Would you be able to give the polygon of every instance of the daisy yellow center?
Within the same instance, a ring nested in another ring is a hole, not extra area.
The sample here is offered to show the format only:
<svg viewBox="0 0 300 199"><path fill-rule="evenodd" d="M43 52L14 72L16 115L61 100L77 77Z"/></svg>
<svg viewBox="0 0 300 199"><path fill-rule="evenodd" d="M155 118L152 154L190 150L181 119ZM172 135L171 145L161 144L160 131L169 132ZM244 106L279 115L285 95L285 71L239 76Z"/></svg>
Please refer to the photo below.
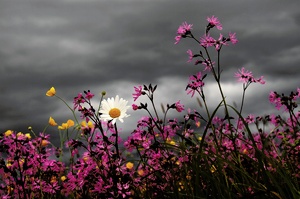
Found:
<svg viewBox="0 0 300 199"><path fill-rule="evenodd" d="M121 111L117 108L112 108L109 112L110 117L113 118L117 118L121 115Z"/></svg>

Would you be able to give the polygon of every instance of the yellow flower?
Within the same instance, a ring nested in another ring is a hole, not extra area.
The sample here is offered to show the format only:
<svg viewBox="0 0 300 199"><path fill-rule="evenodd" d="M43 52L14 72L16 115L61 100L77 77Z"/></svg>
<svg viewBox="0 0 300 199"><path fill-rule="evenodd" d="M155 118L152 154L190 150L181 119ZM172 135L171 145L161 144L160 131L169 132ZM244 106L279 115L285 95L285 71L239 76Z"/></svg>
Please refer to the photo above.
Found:
<svg viewBox="0 0 300 199"><path fill-rule="evenodd" d="M201 126L201 122L199 121L198 121L195 123L198 128Z"/></svg>
<svg viewBox="0 0 300 199"><path fill-rule="evenodd" d="M46 146L50 143L48 142L50 141L44 140L41 141L41 146L45 147Z"/></svg>
<svg viewBox="0 0 300 199"><path fill-rule="evenodd" d="M86 121L82 121L81 124L82 129L83 128L87 128L87 127L92 129L93 127L94 129L94 126L92 122L90 121L89 120L87 124Z"/></svg>
<svg viewBox="0 0 300 199"><path fill-rule="evenodd" d="M10 195L14 189L15 188L10 187L12 186L7 186L7 191L8 195Z"/></svg>
<svg viewBox="0 0 300 199"><path fill-rule="evenodd" d="M129 162L126 163L126 168L128 169L132 169L134 165L133 163Z"/></svg>
<svg viewBox="0 0 300 199"><path fill-rule="evenodd" d="M51 179L50 183L55 184L53 183L57 182L57 180L56 176L52 176Z"/></svg>
<svg viewBox="0 0 300 199"><path fill-rule="evenodd" d="M144 175L144 171L141 169L137 171L140 176L143 176Z"/></svg>
<svg viewBox="0 0 300 199"><path fill-rule="evenodd" d="M67 179L66 176L61 176L61 181L65 181Z"/></svg>
<svg viewBox="0 0 300 199"><path fill-rule="evenodd" d="M56 94L56 91L54 87L52 87L46 92L46 96L52 97L53 96Z"/></svg>
<svg viewBox="0 0 300 199"><path fill-rule="evenodd" d="M31 137L30 133L26 133L25 136L26 137L29 139L31 139Z"/></svg>
<svg viewBox="0 0 300 199"><path fill-rule="evenodd" d="M23 157L22 159L21 159L18 161L20 166L22 167L25 161Z"/></svg>
<svg viewBox="0 0 300 199"><path fill-rule="evenodd" d="M11 167L13 162L13 160L9 159L8 158L6 165L6 167Z"/></svg>
<svg viewBox="0 0 300 199"><path fill-rule="evenodd" d="M213 173L217 170L215 166L213 164L210 169L211 173Z"/></svg>
<svg viewBox="0 0 300 199"><path fill-rule="evenodd" d="M49 125L54 126L58 125L57 124L54 119L50 116L49 120L48 124L49 122Z"/></svg>
<svg viewBox="0 0 300 199"><path fill-rule="evenodd" d="M94 129L94 125L90 120L87 125L88 125L88 127L92 129L93 127Z"/></svg>
<svg viewBox="0 0 300 199"><path fill-rule="evenodd" d="M17 134L17 138L24 136L25 135L21 132L18 132Z"/></svg>
<svg viewBox="0 0 300 199"><path fill-rule="evenodd" d="M174 140L173 140L169 138L167 138L166 142L171 145L174 145L175 147L176 143Z"/></svg>
<svg viewBox="0 0 300 199"><path fill-rule="evenodd" d="M14 132L12 130L8 130L4 133L5 136L9 136Z"/></svg>
<svg viewBox="0 0 300 199"><path fill-rule="evenodd" d="M57 129L61 130L65 130L73 126L74 126L74 121L69 119L66 123L62 123L62 125L57 127L59 128Z"/></svg>

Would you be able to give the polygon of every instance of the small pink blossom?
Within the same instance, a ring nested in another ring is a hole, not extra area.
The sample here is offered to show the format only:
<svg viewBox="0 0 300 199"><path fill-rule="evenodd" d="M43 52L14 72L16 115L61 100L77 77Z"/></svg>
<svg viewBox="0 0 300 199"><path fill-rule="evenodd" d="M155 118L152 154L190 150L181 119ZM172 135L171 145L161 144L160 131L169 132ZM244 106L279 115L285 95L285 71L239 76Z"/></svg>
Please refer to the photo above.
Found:
<svg viewBox="0 0 300 199"><path fill-rule="evenodd" d="M133 95L134 102L135 101L141 96L143 91L141 90L143 90L141 85L137 86L138 87L134 86L135 93L131 94Z"/></svg>
<svg viewBox="0 0 300 199"><path fill-rule="evenodd" d="M184 35L191 31L192 30L192 26L194 25L190 24L186 23L188 22L183 22L182 25L180 25L177 31L177 34L180 35Z"/></svg>
<svg viewBox="0 0 300 199"><path fill-rule="evenodd" d="M200 38L200 45L207 48L207 47L214 46L214 45L216 42L216 40L208 34L205 34L204 36Z"/></svg>
<svg viewBox="0 0 300 199"><path fill-rule="evenodd" d="M195 93L196 92L200 92L203 86L204 86L204 82L202 80L202 74L203 73L199 72L195 75L193 75L189 77L189 82L186 89L187 90L187 94L191 94L191 97L193 97Z"/></svg>
<svg viewBox="0 0 300 199"><path fill-rule="evenodd" d="M243 66L241 69L240 68L236 74L235 72L235 77L239 79L237 80L244 83L248 83L250 79L251 80L253 80L254 79L252 73L253 72L247 71Z"/></svg>
<svg viewBox="0 0 300 199"><path fill-rule="evenodd" d="M221 46L224 45L228 45L226 41L226 37L225 39L222 34L220 34L218 39L219 40L215 41L215 48L217 51L220 50Z"/></svg>
<svg viewBox="0 0 300 199"><path fill-rule="evenodd" d="M261 84L265 84L265 80L264 79L263 80L264 76L262 76L259 78L254 80L254 82L257 82Z"/></svg>
<svg viewBox="0 0 300 199"><path fill-rule="evenodd" d="M180 103L180 100L175 103L176 109L178 112L182 112L184 109L184 105Z"/></svg>
<svg viewBox="0 0 300 199"><path fill-rule="evenodd" d="M180 25L177 31L177 35L178 34L175 38L176 41L175 44L180 43L178 42L182 39L180 38L184 38L191 33L192 27L194 25L190 24L186 23L188 22L183 22L182 25Z"/></svg>
<svg viewBox="0 0 300 199"><path fill-rule="evenodd" d="M215 62L210 61L209 59L205 59L204 62L203 60L201 64L206 67L205 68L203 71L207 71L205 70L210 71L211 71L211 70L213 67L215 63Z"/></svg>
<svg viewBox="0 0 300 199"><path fill-rule="evenodd" d="M238 41L236 37L236 33L229 33L229 40L232 44L236 44Z"/></svg>
<svg viewBox="0 0 300 199"><path fill-rule="evenodd" d="M282 105L280 96L275 92L273 91L271 91L269 95L269 101L273 104L275 104L275 107L278 109L276 110L280 110L280 109Z"/></svg>
<svg viewBox="0 0 300 199"><path fill-rule="evenodd" d="M138 106L136 104L132 104L132 109L134 110L138 110Z"/></svg>
<svg viewBox="0 0 300 199"><path fill-rule="evenodd" d="M219 30L222 30L222 25L218 19L218 18L213 15L212 17L207 17L207 21L208 21L210 26L212 27L217 26L215 27Z"/></svg>
<svg viewBox="0 0 300 199"><path fill-rule="evenodd" d="M188 48L187 53L189 56L189 58L187 62L191 62L193 58L193 54L191 50L189 49Z"/></svg>
<svg viewBox="0 0 300 199"><path fill-rule="evenodd" d="M93 98L94 96L94 94L90 92L90 90L86 91L84 91L85 95L85 98L89 100Z"/></svg>

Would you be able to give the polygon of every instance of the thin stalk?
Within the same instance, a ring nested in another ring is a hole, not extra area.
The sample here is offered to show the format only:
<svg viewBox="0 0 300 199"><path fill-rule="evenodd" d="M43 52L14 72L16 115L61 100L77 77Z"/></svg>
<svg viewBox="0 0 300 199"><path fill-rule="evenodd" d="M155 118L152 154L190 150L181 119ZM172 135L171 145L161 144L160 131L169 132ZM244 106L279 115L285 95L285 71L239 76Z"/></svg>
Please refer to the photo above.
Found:
<svg viewBox="0 0 300 199"><path fill-rule="evenodd" d="M118 131L116 123L114 125L116 135L115 136L116 141L115 139L115 144L117 156L119 159L120 157L118 144Z"/></svg>

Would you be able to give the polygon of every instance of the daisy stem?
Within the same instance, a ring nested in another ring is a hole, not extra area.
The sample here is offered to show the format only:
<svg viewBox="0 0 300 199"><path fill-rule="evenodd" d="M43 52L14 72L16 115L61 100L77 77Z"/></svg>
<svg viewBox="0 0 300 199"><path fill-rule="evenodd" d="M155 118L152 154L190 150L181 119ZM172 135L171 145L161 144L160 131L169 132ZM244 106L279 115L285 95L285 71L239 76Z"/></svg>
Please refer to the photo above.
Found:
<svg viewBox="0 0 300 199"><path fill-rule="evenodd" d="M119 158L120 158L118 144L118 132L116 122L114 125L116 137L115 140L116 138L115 143L116 150L117 156Z"/></svg>

